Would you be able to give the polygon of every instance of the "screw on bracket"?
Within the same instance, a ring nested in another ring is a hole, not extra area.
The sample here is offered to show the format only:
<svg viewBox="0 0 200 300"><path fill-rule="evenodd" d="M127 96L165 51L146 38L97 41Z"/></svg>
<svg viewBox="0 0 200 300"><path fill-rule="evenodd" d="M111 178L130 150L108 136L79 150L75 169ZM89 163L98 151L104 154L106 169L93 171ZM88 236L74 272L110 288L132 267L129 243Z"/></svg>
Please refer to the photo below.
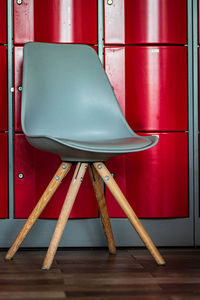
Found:
<svg viewBox="0 0 200 300"><path fill-rule="evenodd" d="M18 176L19 179L23 179L24 178L24 174L23 173L19 173Z"/></svg>
<svg viewBox="0 0 200 300"><path fill-rule="evenodd" d="M107 0L107 4L110 5L112 5L113 4L113 0Z"/></svg>
<svg viewBox="0 0 200 300"><path fill-rule="evenodd" d="M15 2L19 5L21 5L23 1L24 0L18 0Z"/></svg>

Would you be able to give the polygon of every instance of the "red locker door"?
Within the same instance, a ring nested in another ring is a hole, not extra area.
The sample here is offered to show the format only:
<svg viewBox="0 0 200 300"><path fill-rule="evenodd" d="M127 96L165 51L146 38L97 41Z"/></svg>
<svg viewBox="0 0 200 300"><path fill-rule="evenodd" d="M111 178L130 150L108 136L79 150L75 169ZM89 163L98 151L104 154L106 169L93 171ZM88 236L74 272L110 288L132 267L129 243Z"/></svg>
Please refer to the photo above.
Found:
<svg viewBox="0 0 200 300"><path fill-rule="evenodd" d="M112 1L104 0L105 20L105 44L144 44L148 43L151 44L155 43L160 44L187 44L187 0L114 0Z"/></svg>
<svg viewBox="0 0 200 300"><path fill-rule="evenodd" d="M136 131L183 131L187 130L187 48L178 46L136 46L132 47L105 47L105 68L113 86L120 103L123 103L122 108L125 104L125 115L130 126Z"/></svg>
<svg viewBox="0 0 200 300"><path fill-rule="evenodd" d="M6 131L7 129L7 53L6 46L0 46L0 131Z"/></svg>
<svg viewBox="0 0 200 300"><path fill-rule="evenodd" d="M5 0L0 0L0 43L5 44L7 40L7 33L6 35L7 29L6 25L7 21L7 7L6 9L7 1Z"/></svg>
<svg viewBox="0 0 200 300"><path fill-rule="evenodd" d="M31 41L62 43L74 43L97 44L97 0L41 0L23 0L22 4L18 5L15 0L13 1L14 9L14 44L22 44Z"/></svg>
<svg viewBox="0 0 200 300"><path fill-rule="evenodd" d="M125 71L126 73L125 62L125 47L105 47L105 51L104 60L105 70L109 78L111 84L113 88L115 94L120 105L121 109L125 116L125 106L126 90Z"/></svg>
<svg viewBox="0 0 200 300"><path fill-rule="evenodd" d="M144 218L163 218L188 217L188 165L187 161L188 153L188 140L187 133L142 133L142 135L151 135L155 134L159 135L159 141L156 146L148 150L126 155L126 167L122 175L126 177L126 195L129 202L139 217ZM106 196L110 217L124 217L120 207L115 204L112 196L106 188Z"/></svg>
<svg viewBox="0 0 200 300"><path fill-rule="evenodd" d="M0 133L0 218L8 218L8 170L7 151L7 134L5 133Z"/></svg>
<svg viewBox="0 0 200 300"><path fill-rule="evenodd" d="M19 3L18 5L17 1L13 0L13 40L14 44L23 44L29 41L34 41L34 0L23 0L20 5Z"/></svg>
<svg viewBox="0 0 200 300"><path fill-rule="evenodd" d="M14 92L14 129L16 132L20 132L22 131L21 124L21 105L22 79L22 75L23 55L23 47L22 47L16 46L18 47L14 47Z"/></svg>
<svg viewBox="0 0 200 300"><path fill-rule="evenodd" d="M15 134L14 143L14 149L15 169L14 173L15 179L15 218L27 218L30 213L42 194L51 179L55 173L60 163L59 157L55 155L37 150L28 144L23 134ZM87 172L74 205L70 218L92 218L98 216L98 209L89 176L89 172ZM65 197L68 189L69 184L73 174L74 167L67 176L45 209L40 218L56 218L58 217Z"/></svg>
<svg viewBox="0 0 200 300"><path fill-rule="evenodd" d="M106 163L106 165L117 183L119 186L125 197L127 197L127 189L126 170L126 166L127 168L126 161L126 155L121 155L123 156L116 157L109 159ZM115 218L115 217L122 218L120 217L125 217L125 215L120 207L107 187L105 185L105 193L106 201L108 209L109 216Z"/></svg>

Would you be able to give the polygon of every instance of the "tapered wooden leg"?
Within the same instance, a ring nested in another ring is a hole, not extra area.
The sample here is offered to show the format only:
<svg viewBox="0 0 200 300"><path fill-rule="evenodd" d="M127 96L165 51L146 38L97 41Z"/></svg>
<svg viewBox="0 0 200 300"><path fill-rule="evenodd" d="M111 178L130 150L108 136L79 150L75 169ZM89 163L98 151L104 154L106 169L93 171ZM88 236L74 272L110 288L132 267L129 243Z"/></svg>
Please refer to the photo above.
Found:
<svg viewBox="0 0 200 300"><path fill-rule="evenodd" d="M68 219L75 200L82 181L86 170L88 165L87 163L78 163L75 170L70 186L63 205L58 221L47 252L43 265L42 269L47 270L50 268L52 263L60 241L65 227Z"/></svg>
<svg viewBox="0 0 200 300"><path fill-rule="evenodd" d="M67 174L71 168L71 164L69 163L61 163L61 164L51 181L40 199L32 212L22 228L16 239L10 248L5 258L7 260L13 259L12 258L17 251L20 246L35 223L38 218L50 200L61 183L63 179Z"/></svg>
<svg viewBox="0 0 200 300"><path fill-rule="evenodd" d="M105 183L108 187L118 203L121 207L122 209L129 219L131 223L148 249L156 261L159 265L164 265L165 263L164 259L163 258L154 244L136 215L126 199L117 184L108 170L105 165L101 162L98 162L93 164L100 176L101 176Z"/></svg>
<svg viewBox="0 0 200 300"><path fill-rule="evenodd" d="M95 168L91 165L89 171L90 171L90 175L92 182L97 201L98 206L102 222L104 230L108 245L109 251L112 254L116 254L116 249L114 241L114 239L111 226L109 217L108 213L105 199L102 185L98 174Z"/></svg>

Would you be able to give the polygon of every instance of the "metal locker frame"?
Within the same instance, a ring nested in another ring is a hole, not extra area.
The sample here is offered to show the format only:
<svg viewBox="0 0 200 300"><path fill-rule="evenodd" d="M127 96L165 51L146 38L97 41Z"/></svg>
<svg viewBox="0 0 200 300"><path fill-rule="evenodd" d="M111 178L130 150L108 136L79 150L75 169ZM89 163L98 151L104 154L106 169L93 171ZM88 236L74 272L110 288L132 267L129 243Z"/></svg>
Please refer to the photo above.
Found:
<svg viewBox="0 0 200 300"><path fill-rule="evenodd" d="M199 50L198 35L199 22L198 17L198 0L194 0L193 7L193 59L194 63L193 70L193 80L194 102L193 114L194 134L194 166L193 164L194 172L194 200L195 222L194 231L195 241L195 245L198 246L200 245L200 210L199 187L199 133L199 59L198 54Z"/></svg>
<svg viewBox="0 0 200 300"><path fill-rule="evenodd" d="M193 47L193 25L194 27L194 38L197 37L197 8L197 0L188 0L188 46L188 64L188 115L189 125L188 129L189 147L189 218L161 219L143 219L142 222L158 246L192 246L195 244L194 227L194 209L195 207L196 225L199 228L200 222L199 214L198 193L198 131L197 127L198 117L198 91L196 86L198 82L197 57L197 47ZM18 219L14 219L14 181L13 136L14 132L13 125L13 42L13 23L12 19L13 9L12 0L7 0L8 32L7 31L8 65L8 112L9 122L8 126L9 146L9 219L0 219L0 247L9 247L25 220ZM101 224L100 218L95 219L77 220L69 220L62 239L60 246L106 246L106 242ZM38 220L33 229L23 244L23 247L45 247L48 245L57 220ZM127 219L116 218L111 220L115 241L117 246L141 246L143 245ZM103 31L103 0L98 0L98 44L99 56L103 64L104 51ZM197 229L196 235L197 244L200 244L200 229ZM193 87L194 89L194 108L193 105ZM194 82L193 79L193 66L194 68ZM194 66L193 63L193 55L194 57Z"/></svg>

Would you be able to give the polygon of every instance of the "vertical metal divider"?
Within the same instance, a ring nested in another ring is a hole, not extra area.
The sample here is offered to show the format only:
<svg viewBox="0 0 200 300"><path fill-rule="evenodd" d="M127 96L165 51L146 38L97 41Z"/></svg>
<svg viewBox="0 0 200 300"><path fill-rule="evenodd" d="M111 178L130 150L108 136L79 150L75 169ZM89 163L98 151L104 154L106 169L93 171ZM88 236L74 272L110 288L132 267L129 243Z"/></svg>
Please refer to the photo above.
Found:
<svg viewBox="0 0 200 300"><path fill-rule="evenodd" d="M9 0L7 2L7 40L8 62L8 157L9 187L9 219L13 219L14 217L14 165L13 144L14 131L13 126L13 1Z"/></svg>
<svg viewBox="0 0 200 300"><path fill-rule="evenodd" d="M194 172L194 199L195 221L194 234L195 236L195 245L200 245L200 231L199 227L200 223L199 212L199 140L198 136L199 132L198 111L198 47L198 0L193 0L193 81L194 101L193 99L194 107L193 117L194 125L194 166L193 164Z"/></svg>
<svg viewBox="0 0 200 300"><path fill-rule="evenodd" d="M194 186L194 175L193 171L194 159L194 149L193 138L194 134L193 119L193 34L192 13L193 4L192 6L192 0L188 0L187 18L188 26L187 37L188 35L188 151L189 179L189 216L192 220L193 224L193 245L194 243L194 192L193 194Z"/></svg>
<svg viewBox="0 0 200 300"><path fill-rule="evenodd" d="M104 15L103 0L98 0L98 54L101 61L104 66Z"/></svg>

